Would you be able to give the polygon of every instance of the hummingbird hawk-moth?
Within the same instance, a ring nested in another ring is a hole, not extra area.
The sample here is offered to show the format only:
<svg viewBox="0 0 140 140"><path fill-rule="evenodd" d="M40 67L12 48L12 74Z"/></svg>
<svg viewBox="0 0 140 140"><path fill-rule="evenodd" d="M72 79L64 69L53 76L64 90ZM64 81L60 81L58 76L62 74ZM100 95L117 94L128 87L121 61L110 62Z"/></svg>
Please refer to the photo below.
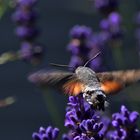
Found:
<svg viewBox="0 0 140 140"><path fill-rule="evenodd" d="M86 65L89 61L83 66L81 66L77 67L74 73L70 72L58 71L50 71L52 72L44 71L39 71L34 73L29 76L29 80L34 83L41 86L50 87L54 88L59 89L65 93L65 94L75 96L81 94L82 94L84 99L90 104L94 106L95 108L104 110L106 102L106 95L109 95L114 94L118 92L129 85L140 80L140 70L135 70L117 71L109 72L95 73L91 68L87 67L86 66Z"/></svg>

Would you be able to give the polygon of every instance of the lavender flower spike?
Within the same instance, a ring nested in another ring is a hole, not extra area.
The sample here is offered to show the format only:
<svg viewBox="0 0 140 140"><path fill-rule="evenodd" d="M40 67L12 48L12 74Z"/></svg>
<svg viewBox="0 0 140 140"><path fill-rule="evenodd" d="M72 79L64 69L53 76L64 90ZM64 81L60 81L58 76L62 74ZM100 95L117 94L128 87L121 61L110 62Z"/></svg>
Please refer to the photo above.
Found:
<svg viewBox="0 0 140 140"><path fill-rule="evenodd" d="M116 130L112 133L110 137L111 139L112 140L136 140L140 139L140 132L137 128L137 127L136 123L139 117L139 113L135 111L131 112L123 105L122 105L119 113L115 113L112 115L113 121L112 120L112 125Z"/></svg>
<svg viewBox="0 0 140 140"><path fill-rule="evenodd" d="M56 140L58 136L59 132L59 129L57 128L53 128L50 126L45 129L44 127L40 127L38 134L37 132L34 132L32 136L33 140Z"/></svg>
<svg viewBox="0 0 140 140"><path fill-rule="evenodd" d="M101 13L106 14L104 13L109 13L117 9L119 5L119 0L94 0L94 4L96 9L100 11Z"/></svg>
<svg viewBox="0 0 140 140"><path fill-rule="evenodd" d="M40 32L36 25L36 21L38 17L38 14L35 9L35 6L38 1L39 0L18 0L14 3L16 4L15 8L15 12L12 15L12 19L14 23L16 23L17 26L15 30L15 34L21 39L21 47L19 50L19 59L25 60L32 63L33 64L38 64L40 61L42 57L41 57L43 54L43 46L35 42L36 36L37 38Z"/></svg>
<svg viewBox="0 0 140 140"><path fill-rule="evenodd" d="M103 139L103 135L102 133L98 133L102 130L103 127L103 123L100 121L100 117L99 116L95 114L95 109L94 111L93 106L89 105L83 98L82 96L78 96L76 97L70 96L68 106L66 110L67 111L66 115L65 124L66 127L70 128L68 135L70 139L71 140L101 140Z"/></svg>

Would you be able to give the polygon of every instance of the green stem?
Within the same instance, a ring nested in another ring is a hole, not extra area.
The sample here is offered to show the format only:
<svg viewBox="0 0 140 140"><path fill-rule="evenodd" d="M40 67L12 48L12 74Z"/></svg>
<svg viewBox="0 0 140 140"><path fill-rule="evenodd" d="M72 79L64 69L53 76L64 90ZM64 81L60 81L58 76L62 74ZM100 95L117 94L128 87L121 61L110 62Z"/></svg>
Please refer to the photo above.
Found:
<svg viewBox="0 0 140 140"><path fill-rule="evenodd" d="M115 41L114 40L111 46L112 46L112 53L114 57L115 64L118 69L122 69L124 67L124 63L123 59L124 61L123 57L122 46L121 42L119 43L118 43Z"/></svg>
<svg viewBox="0 0 140 140"><path fill-rule="evenodd" d="M64 130L64 121L60 110L59 112L60 109L60 106L54 101L56 100L53 95L52 93L51 95L52 91L51 91L47 89L47 91L46 89L43 95L45 100L45 101L47 109L53 123L54 127L58 127L60 130Z"/></svg>

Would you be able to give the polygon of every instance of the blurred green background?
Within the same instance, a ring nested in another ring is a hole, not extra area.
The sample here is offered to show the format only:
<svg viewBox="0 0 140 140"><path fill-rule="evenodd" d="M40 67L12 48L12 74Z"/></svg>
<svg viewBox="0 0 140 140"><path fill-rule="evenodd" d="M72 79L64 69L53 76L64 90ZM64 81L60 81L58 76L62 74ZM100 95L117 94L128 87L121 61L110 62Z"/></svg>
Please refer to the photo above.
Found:
<svg viewBox="0 0 140 140"><path fill-rule="evenodd" d="M42 32L38 40L40 42L44 45L46 49L45 56L42 63L38 66L34 67L22 61L17 61L5 64L0 66L0 97L1 99L8 96L14 96L18 99L13 105L4 108L0 108L0 139L3 140L30 140L33 132L38 130L41 125L45 127L49 125L57 126L62 128L63 124L64 117L67 97L57 93L56 91L43 91L39 89L32 84L28 82L27 77L28 74L33 71L47 68L49 63L51 62L64 64L68 64L70 59L70 54L66 50L66 46L69 41L69 31L73 26L77 24L92 27L93 31L99 31L99 22L102 17L94 8L91 0L61 0L57 1L51 0L42 0L38 2L37 9L40 16L37 25ZM114 69L125 69L140 68L140 63L138 53L138 49L135 37L134 36L136 26L134 23L134 16L139 9L140 11L140 4L139 0L132 1L130 0L122 0L120 6L119 12L120 12L123 18L124 35L124 39L123 44L121 48L112 48L112 53L116 56L114 56L116 68ZM20 42L14 33L15 25L11 20L11 16L13 9L7 7L7 8L0 20L0 53L8 51L15 51L19 49ZM130 110L136 110L140 112L140 84L138 83L124 90L118 95L116 95L110 98L110 105L108 109L112 112L118 111L122 103L123 104L127 105ZM110 60L108 58L108 63Z"/></svg>

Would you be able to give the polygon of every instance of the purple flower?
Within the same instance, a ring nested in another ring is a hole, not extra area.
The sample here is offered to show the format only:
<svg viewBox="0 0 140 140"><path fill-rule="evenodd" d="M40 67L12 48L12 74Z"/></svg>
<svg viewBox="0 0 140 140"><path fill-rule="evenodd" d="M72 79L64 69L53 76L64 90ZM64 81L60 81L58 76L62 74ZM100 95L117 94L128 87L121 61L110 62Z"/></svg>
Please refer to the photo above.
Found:
<svg viewBox="0 0 140 140"><path fill-rule="evenodd" d="M40 127L38 134L37 132L34 132L32 136L33 140L56 140L58 138L59 130L58 128L53 128L50 126L49 126L45 129L44 127Z"/></svg>
<svg viewBox="0 0 140 140"><path fill-rule="evenodd" d="M33 6L37 3L37 0L17 0L17 4L18 6L29 7L31 8Z"/></svg>
<svg viewBox="0 0 140 140"><path fill-rule="evenodd" d="M22 26L18 26L20 27L17 27L16 31L16 35L22 39L29 40L31 40L35 38L38 34L38 30L33 27Z"/></svg>
<svg viewBox="0 0 140 140"><path fill-rule="evenodd" d="M68 51L69 51L74 55L78 55L80 52L81 45L81 41L78 39L72 39L70 43L69 43L67 47Z"/></svg>
<svg viewBox="0 0 140 140"><path fill-rule="evenodd" d="M39 35L39 31L36 26L35 23L36 23L37 15L36 10L35 12L34 7L37 2L37 0L17 0L16 3L15 11L12 16L13 21L17 24L17 28L15 30L16 35L20 38L22 42L21 43L21 50L19 50L19 54L21 59L26 60L32 63L36 63L37 64L41 60L43 52L42 46L40 46L37 44L35 42L36 37Z"/></svg>
<svg viewBox="0 0 140 140"><path fill-rule="evenodd" d="M32 56L32 45L31 44L27 42L23 42L21 45L21 48L19 52L19 56L23 59L26 60L30 60Z"/></svg>
<svg viewBox="0 0 140 140"><path fill-rule="evenodd" d="M35 46L29 42L22 42L21 47L21 49L19 51L19 57L23 60L28 61L32 61L33 64L35 64L39 62L39 60L41 60L43 52L43 50L42 46L37 45Z"/></svg>
<svg viewBox="0 0 140 140"><path fill-rule="evenodd" d="M116 39L121 38L123 34L121 26L122 20L120 14L116 12L113 12L109 14L108 17L108 18L101 20L100 25L101 30L105 33L107 33L104 35L107 35L106 40L109 39L107 40L112 39Z"/></svg>
<svg viewBox="0 0 140 140"><path fill-rule="evenodd" d="M108 19L104 19L102 20L101 20L100 24L100 28L103 30L108 31L109 29L109 24Z"/></svg>
<svg viewBox="0 0 140 140"><path fill-rule="evenodd" d="M35 26L35 21L37 17L36 14L37 16L37 14L35 10L33 10L34 5L37 0L18 0L17 3L16 7L16 11L13 13L12 18L13 20L18 26L16 30L16 32L17 36L24 40L29 39L36 39L34 38L38 35L38 31L36 27Z"/></svg>
<svg viewBox="0 0 140 140"><path fill-rule="evenodd" d="M135 140L140 139L140 132L137 128L136 123L139 117L139 113L135 111L131 112L123 105L122 104L121 109L119 113L114 113L112 116L112 125L115 129L110 136L111 140L133 140L131 139Z"/></svg>
<svg viewBox="0 0 140 140"><path fill-rule="evenodd" d="M71 38L70 42L67 47L67 50L71 52L72 55L71 58L69 65L71 67L73 67L73 70L77 68L79 66L81 66L85 64L85 62L94 57L94 55L100 51L102 51L102 47L105 43L107 39L107 34L99 34L97 35L92 33L92 31L89 27L83 26L79 26L77 25L72 28L70 32ZM96 71L102 71L101 66L103 64L102 62L102 58L101 56L97 56L99 57L92 61L88 65L89 67Z"/></svg>
<svg viewBox="0 0 140 140"><path fill-rule="evenodd" d="M37 17L37 13L36 12L32 10L33 11L21 10L19 7L16 12L15 10L15 13L13 13L12 18L13 21L18 24L23 24L24 23L26 25L30 25L28 24L34 23Z"/></svg>
<svg viewBox="0 0 140 140"><path fill-rule="evenodd" d="M71 55L79 55L83 57L83 56L87 56L86 55L89 51L89 47L88 43L89 37L90 39L92 35L92 31L91 28L85 26L81 26L77 25L78 26L75 26L71 29L70 34L71 39L70 42L67 47L68 51L69 51L73 54Z"/></svg>
<svg viewBox="0 0 140 140"><path fill-rule="evenodd" d="M122 21L120 14L117 12L113 12L109 14L108 20L110 25L113 26L120 26L120 25Z"/></svg>
<svg viewBox="0 0 140 140"><path fill-rule="evenodd" d="M104 14L104 13L108 13L113 11L117 9L119 4L119 0L94 0L94 2L95 8Z"/></svg>
<svg viewBox="0 0 140 140"><path fill-rule="evenodd" d="M100 122L100 118L99 116L95 114L95 110L94 110L93 106L89 105L83 98L81 95L76 97L70 96L69 99L68 106L66 110L65 122L65 126L69 128L70 130L69 134L68 134L71 139L77 140L81 139L82 140L90 140L92 139L99 140L103 139L103 135L100 133L98 133L102 130L103 126L103 124L104 123Z"/></svg>
<svg viewBox="0 0 140 140"><path fill-rule="evenodd" d="M92 31L91 28L84 26L77 25L75 26L71 29L70 34L71 38L84 39L88 38L92 35Z"/></svg>
<svg viewBox="0 0 140 140"><path fill-rule="evenodd" d="M72 140L72 138L70 138L70 136L66 134L63 134L62 136L62 140Z"/></svg>
<svg viewBox="0 0 140 140"><path fill-rule="evenodd" d="M69 66L74 68L74 69L79 66L83 64L84 64L85 61L88 60L87 56L90 50L88 42L88 41L90 37L91 39L92 31L89 27L84 26L80 26L79 25L75 26L71 29L70 34L71 38L70 42L67 47L67 49L70 53L71 51L72 56L70 61Z"/></svg>
<svg viewBox="0 0 140 140"><path fill-rule="evenodd" d="M110 33L112 34L112 38L117 38L122 37L123 32L122 34L121 23L121 18L120 14L116 12L112 12L109 16L108 19L110 27Z"/></svg>
<svg viewBox="0 0 140 140"><path fill-rule="evenodd" d="M72 56L70 61L69 64L70 69L71 68L75 68L73 69L70 70L75 70L76 67L77 69L78 66L82 66L83 65L83 61L80 57L76 56Z"/></svg>

